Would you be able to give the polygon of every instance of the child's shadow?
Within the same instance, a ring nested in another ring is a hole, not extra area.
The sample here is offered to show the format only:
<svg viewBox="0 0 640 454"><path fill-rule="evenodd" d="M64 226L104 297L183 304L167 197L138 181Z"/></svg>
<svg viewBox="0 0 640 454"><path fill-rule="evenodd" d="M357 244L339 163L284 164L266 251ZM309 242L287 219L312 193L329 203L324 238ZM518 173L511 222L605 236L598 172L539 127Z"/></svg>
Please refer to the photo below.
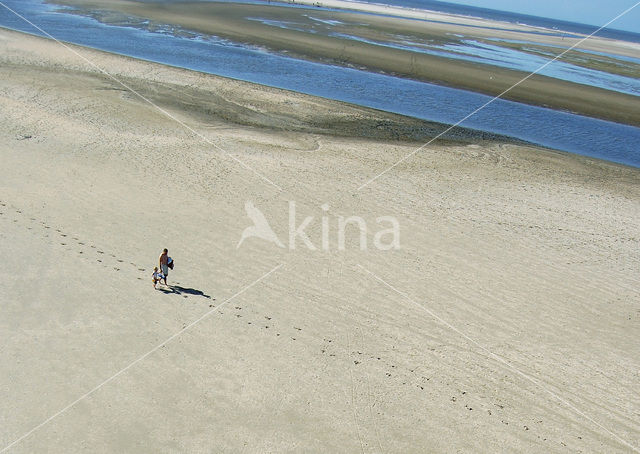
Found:
<svg viewBox="0 0 640 454"><path fill-rule="evenodd" d="M157 287L157 291L158 290L166 294L171 294L184 295L186 298L188 295L201 296L210 299L211 297L210 295L206 295L203 291L191 288L188 288L177 285L167 285L169 286Z"/></svg>

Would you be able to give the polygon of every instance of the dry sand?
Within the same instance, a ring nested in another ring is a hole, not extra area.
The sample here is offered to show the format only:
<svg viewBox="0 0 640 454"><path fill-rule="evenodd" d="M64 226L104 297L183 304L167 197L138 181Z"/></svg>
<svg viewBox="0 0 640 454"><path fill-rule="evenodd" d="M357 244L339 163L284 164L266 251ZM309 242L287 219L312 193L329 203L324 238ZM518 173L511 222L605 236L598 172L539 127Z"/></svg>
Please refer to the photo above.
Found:
<svg viewBox="0 0 640 454"><path fill-rule="evenodd" d="M567 47L577 43L577 39L531 35L532 28L490 21L428 13L430 18L454 23L427 22L408 18L388 17L350 12L332 12L258 4L238 4L223 2L149 2L122 0L55 0L55 2L75 6L96 15L107 22L127 22L123 14L146 19L160 23L177 25L186 29L263 47L304 58L378 71L478 92L494 96L502 94L505 99L574 112L594 117L632 125L640 125L640 110L637 96L561 80L536 74L521 82L529 73L390 47L339 37L335 33L351 34L374 42L387 41L390 35L432 42L446 42L456 35L455 40L495 38L530 41ZM640 49L638 44L598 38L592 38L579 47L615 54L637 56ZM314 18L342 21L342 25L322 28ZM292 28L282 28L278 22L293 24ZM277 24L262 23L261 18Z"/></svg>
<svg viewBox="0 0 640 454"><path fill-rule="evenodd" d="M585 452L628 453L640 447L639 347L640 323L640 191L639 170L551 151L489 141L429 146L360 191L356 188L417 147L415 142L376 138L371 127L353 128L359 121L395 125L399 117L296 94L78 48L82 54L155 101L168 112L229 153L225 154L139 99L53 41L0 30L0 331L3 337L0 352L0 451L178 332L176 337L12 446L11 453L210 453L316 452L371 453L552 453ZM331 250L283 249L253 237L236 249L242 230L251 224L243 209L247 200L263 211L277 234L286 243L289 201L296 201L297 217L316 216L306 232L320 246L321 204L330 204ZM360 215L373 228L376 216L396 216L402 228L400 251L359 251L355 231L349 232L346 252L335 250L338 215ZM168 279L174 290L153 290L149 274L162 247L167 247L178 264ZM276 190L229 156L255 168L284 189ZM409 297L405 298L367 273L366 268ZM281 268L251 288L246 287L281 263ZM189 329L182 330L212 309L221 308ZM333 136L322 125L340 130Z"/></svg>

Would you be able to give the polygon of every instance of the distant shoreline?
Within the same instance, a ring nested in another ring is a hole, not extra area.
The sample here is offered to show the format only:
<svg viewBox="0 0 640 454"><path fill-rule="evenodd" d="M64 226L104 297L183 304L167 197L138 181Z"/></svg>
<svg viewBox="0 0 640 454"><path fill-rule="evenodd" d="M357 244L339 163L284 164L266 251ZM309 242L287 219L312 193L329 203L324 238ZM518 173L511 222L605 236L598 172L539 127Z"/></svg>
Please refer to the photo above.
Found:
<svg viewBox="0 0 640 454"><path fill-rule="evenodd" d="M640 113L637 96L630 95L535 74L523 82L528 73L500 67L376 45L337 37L266 25L246 17L265 17L285 21L299 21L308 10L267 5L223 3L153 4L122 0L115 1L93 0L57 0L54 2L81 8L113 11L162 23L177 25L185 29L229 39L237 42L266 47L277 52L285 51L290 55L309 60L360 68L467 90L518 102L572 112L577 114L634 126L640 126ZM367 15L361 17L368 22L368 32L375 36L395 30L426 34L434 39L443 39L450 33L469 33L469 25L473 26L474 35L518 37L518 33L488 29L478 26L488 22L475 19L458 19L462 25L453 25L423 22L389 17ZM594 50L606 48L613 53L625 53L632 43L622 43L596 38L588 47ZM352 20L359 18L357 13L317 11L323 19ZM329 7L352 6L350 2L331 0L322 4ZM541 36L540 41L546 44L553 44L562 40ZM361 4L372 10L388 7ZM433 18L444 17L439 13L433 13ZM571 45L568 38L563 44ZM303 0L307 5L315 2ZM432 13L415 12L423 15Z"/></svg>
<svg viewBox="0 0 640 454"><path fill-rule="evenodd" d="M396 5L393 0L384 0L378 2L374 0L373 4L386 5L408 10L420 10L461 17L502 22L548 31L554 33L563 32L585 36L597 30L600 26L561 19L552 19L547 17L531 15L474 6L458 4L435 0L426 4L422 1L419 7L403 5ZM627 41L633 43L640 43L640 33L616 28L606 27L598 32L597 37L606 39ZM362 0L344 0L349 3L364 4L371 4ZM309 0L302 0L295 3L305 3ZM438 9L432 3L438 3ZM316 4L323 4L319 0ZM280 0L286 2L292 0Z"/></svg>

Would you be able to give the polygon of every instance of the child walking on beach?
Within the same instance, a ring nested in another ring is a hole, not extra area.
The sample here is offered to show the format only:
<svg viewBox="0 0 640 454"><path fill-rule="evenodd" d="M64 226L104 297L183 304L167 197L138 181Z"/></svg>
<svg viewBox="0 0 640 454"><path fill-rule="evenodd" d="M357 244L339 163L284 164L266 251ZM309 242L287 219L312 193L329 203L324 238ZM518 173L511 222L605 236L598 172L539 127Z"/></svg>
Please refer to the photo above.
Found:
<svg viewBox="0 0 640 454"><path fill-rule="evenodd" d="M155 290L157 284L160 280L164 278L163 274L162 273L158 271L158 267L154 267L154 273L153 271L152 276L153 286Z"/></svg>

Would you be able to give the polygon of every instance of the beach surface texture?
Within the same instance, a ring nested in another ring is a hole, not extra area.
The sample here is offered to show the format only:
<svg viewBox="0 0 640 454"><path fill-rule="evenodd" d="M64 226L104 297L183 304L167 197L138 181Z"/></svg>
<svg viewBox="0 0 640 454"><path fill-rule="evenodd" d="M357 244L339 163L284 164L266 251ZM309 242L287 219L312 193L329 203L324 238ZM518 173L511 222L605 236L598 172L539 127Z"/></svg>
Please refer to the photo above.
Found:
<svg viewBox="0 0 640 454"><path fill-rule="evenodd" d="M347 453L630 453L640 449L639 340L640 330L640 170L516 143L462 128L415 152L444 126L332 101L127 58L0 29L0 331L3 337L0 352L0 451L15 453L241 453L290 452ZM151 274L163 247L176 262L166 285L153 290ZM243 235L258 209L281 243ZM356 221L349 224L340 247L340 221L357 215L368 229L364 248ZM388 217L397 220L399 250L391 247ZM309 217L305 238L294 231Z"/></svg>

